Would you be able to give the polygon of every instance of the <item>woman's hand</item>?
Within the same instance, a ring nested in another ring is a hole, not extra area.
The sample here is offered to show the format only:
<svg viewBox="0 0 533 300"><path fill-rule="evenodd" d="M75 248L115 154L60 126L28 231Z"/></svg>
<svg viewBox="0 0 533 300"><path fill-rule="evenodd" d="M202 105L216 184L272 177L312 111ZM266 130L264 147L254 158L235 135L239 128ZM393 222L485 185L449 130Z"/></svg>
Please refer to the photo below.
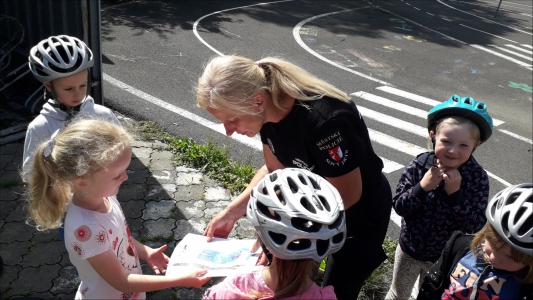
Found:
<svg viewBox="0 0 533 300"><path fill-rule="evenodd" d="M231 211L231 208L228 207L222 211L215 216L209 223L203 234L203 235L208 237L208 242L212 240L214 237L227 238L231 231L235 223L242 214L236 217L234 212Z"/></svg>
<svg viewBox="0 0 533 300"><path fill-rule="evenodd" d="M157 275L161 274L165 274L168 266L169 259L167 255L163 252L167 249L167 245L164 245L160 247L156 249L155 249L148 247L147 251L147 255L145 259L145 260L148 264L154 271Z"/></svg>
<svg viewBox="0 0 533 300"><path fill-rule="evenodd" d="M439 186L443 179L443 174L446 169L440 167L432 166L424 175L420 183L421 186L424 191L428 192L434 189Z"/></svg>
<svg viewBox="0 0 533 300"><path fill-rule="evenodd" d="M447 195L450 195L456 192L460 189L462 178L459 171L456 169L447 169L442 176L442 178L445 182L444 188Z"/></svg>

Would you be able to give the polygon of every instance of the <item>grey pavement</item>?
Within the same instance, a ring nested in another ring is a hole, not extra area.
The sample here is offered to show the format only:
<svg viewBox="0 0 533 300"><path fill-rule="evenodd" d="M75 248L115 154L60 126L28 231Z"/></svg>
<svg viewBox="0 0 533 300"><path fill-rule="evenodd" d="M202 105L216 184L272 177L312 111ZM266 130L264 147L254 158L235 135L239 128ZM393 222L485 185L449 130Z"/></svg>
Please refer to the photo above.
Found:
<svg viewBox="0 0 533 300"><path fill-rule="evenodd" d="M166 254L170 257L176 244L189 232L201 234L210 220L231 201L231 195L227 190L198 170L182 166L173 165L171 152L160 150L164 144L157 141L153 142L134 141L133 146L133 157L127 171L129 176L120 189L118 197L133 236L142 243L152 247L168 246ZM24 222L28 216L24 194L24 186L18 172L22 163L23 141L0 145L0 254L4 264L0 280L0 299L18 299L36 297L46 299L73 299L79 283L78 277L57 231L40 232ZM178 287L170 289L147 293L147 299L201 299L206 286L213 285L213 279L200 289ZM254 229L246 219L240 219L229 236L234 238L253 237ZM155 274L142 260L143 274Z"/></svg>

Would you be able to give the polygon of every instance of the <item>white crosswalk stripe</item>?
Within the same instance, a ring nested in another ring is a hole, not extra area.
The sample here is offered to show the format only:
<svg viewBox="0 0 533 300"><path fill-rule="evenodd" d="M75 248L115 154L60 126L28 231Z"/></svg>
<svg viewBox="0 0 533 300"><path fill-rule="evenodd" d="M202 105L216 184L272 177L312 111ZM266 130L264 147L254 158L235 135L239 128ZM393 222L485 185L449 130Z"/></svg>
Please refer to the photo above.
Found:
<svg viewBox="0 0 533 300"><path fill-rule="evenodd" d="M362 91L355 92L350 94L357 105L360 113L367 121L377 122L415 135L418 143L420 143L420 137L428 139L428 132L425 123L427 116L427 112L434 106L442 102L440 102L429 98L388 86L375 87L375 91L370 92ZM378 131L367 124L370 138L373 143L398 151L412 157L414 157L421 153L428 151L427 149L418 145L405 141L386 133ZM379 108L375 110L369 107L376 105L386 107L423 120L418 124L424 124L424 127L401 119L398 116L394 117L381 112ZM405 166L380 155L385 164L384 173L390 173L404 168ZM499 131L524 142L532 143L530 139L521 136L504 129L498 129ZM506 186L512 185L502 178L486 170L489 176ZM503 120L493 119L494 126L499 126L505 123ZM405 99L413 101L413 106L399 102ZM382 96L378 95L381 92L387 93Z"/></svg>
<svg viewBox="0 0 533 300"><path fill-rule="evenodd" d="M533 59L529 56L524 55L508 49L492 44L486 45L497 50L488 49L483 46L474 44L470 44L470 46L494 55L509 61L517 64L529 70L533 70L533 67L531 63L525 62L520 59L524 59L526 60L533 61ZM520 48L514 45L506 44L505 46L509 47L513 49ZM524 44L520 45L531 49L531 46ZM526 52L526 49L520 51ZM498 51L500 51L507 53L505 54ZM506 54L512 55L510 56ZM514 57L518 57L518 59Z"/></svg>

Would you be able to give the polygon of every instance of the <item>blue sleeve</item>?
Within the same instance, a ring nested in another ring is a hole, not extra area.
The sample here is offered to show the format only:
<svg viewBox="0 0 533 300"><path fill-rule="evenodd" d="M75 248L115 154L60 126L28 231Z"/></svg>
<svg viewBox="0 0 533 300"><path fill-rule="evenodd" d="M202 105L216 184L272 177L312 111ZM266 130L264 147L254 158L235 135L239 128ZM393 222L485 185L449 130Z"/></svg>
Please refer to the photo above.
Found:
<svg viewBox="0 0 533 300"><path fill-rule="evenodd" d="M421 188L420 183L425 171L417 166L416 160L413 160L406 168L402 174L396 188L396 193L393 199L393 207L398 215L405 217L418 209L423 203L427 201L428 193Z"/></svg>

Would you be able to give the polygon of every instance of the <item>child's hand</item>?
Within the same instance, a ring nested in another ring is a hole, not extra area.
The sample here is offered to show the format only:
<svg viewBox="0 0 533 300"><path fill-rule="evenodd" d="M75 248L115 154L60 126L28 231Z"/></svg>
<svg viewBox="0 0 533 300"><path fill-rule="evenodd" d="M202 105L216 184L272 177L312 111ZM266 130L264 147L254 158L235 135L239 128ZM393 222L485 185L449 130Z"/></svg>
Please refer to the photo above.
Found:
<svg viewBox="0 0 533 300"><path fill-rule="evenodd" d="M420 183L421 186L424 191L428 192L436 188L440 184L443 179L442 174L443 176L445 168L437 167L433 166L425 173Z"/></svg>
<svg viewBox="0 0 533 300"><path fill-rule="evenodd" d="M148 247L146 261L150 267L154 270L155 274L159 275L160 274L165 274L168 265L169 259L167 255L162 252L167 249L167 245L164 245L159 248L155 249L153 249Z"/></svg>
<svg viewBox="0 0 533 300"><path fill-rule="evenodd" d="M445 183L444 187L447 194L450 195L454 193L460 189L462 178L458 170L456 169L447 169L442 176L442 178L445 182Z"/></svg>
<svg viewBox="0 0 533 300"><path fill-rule="evenodd" d="M196 270L194 271L189 273L182 276L179 276L179 279L177 283L178 286L183 286L188 287L199 288L205 284L205 283L211 279L210 277L203 277L207 272L207 270Z"/></svg>

